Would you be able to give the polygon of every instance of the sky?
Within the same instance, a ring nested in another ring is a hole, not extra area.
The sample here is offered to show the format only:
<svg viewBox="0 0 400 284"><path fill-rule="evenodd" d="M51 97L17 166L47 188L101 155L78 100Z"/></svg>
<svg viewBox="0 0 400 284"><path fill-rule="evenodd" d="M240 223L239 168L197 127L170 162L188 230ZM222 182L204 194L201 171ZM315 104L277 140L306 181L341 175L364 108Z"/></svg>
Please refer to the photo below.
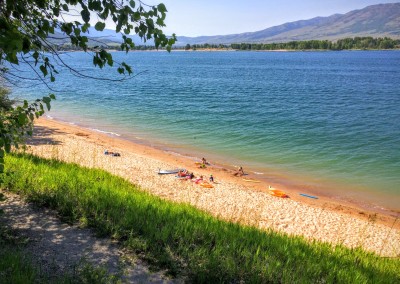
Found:
<svg viewBox="0 0 400 284"><path fill-rule="evenodd" d="M400 1L370 0L276 0L272 1L266 0L142 0L147 4L153 4L164 3L168 11L166 21L166 26L163 30L165 34L169 35L173 33L182 36L223 35L257 31L288 22L310 19L319 16L329 16L338 13L343 14L353 10L365 8L366 6L384 3L399 3Z"/></svg>

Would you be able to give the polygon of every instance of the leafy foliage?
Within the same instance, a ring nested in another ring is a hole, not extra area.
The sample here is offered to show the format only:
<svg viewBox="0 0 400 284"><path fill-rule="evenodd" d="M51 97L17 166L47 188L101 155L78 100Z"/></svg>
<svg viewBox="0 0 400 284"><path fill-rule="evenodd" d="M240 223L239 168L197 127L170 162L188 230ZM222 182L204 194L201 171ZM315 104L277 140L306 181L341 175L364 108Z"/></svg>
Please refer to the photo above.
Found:
<svg viewBox="0 0 400 284"><path fill-rule="evenodd" d="M56 68L50 61L48 54L57 54L56 48L47 39L59 30L70 39L72 46L80 47L85 52L89 51L93 52L93 61L94 65L102 68L106 65L113 66L112 55L103 49L88 49L88 38L85 34L90 26L91 15L96 15L99 20L94 26L96 30L101 31L106 27L105 20L112 20L115 24L117 33L129 34L133 32L139 35L144 41L154 38L156 48L165 46L169 51L176 39L174 34L169 39L160 28L165 26L166 8L162 3L155 6L148 6L139 1L94 0L31 0L21 1L7 0L0 2L0 28L2 32L0 39L0 65L7 61L12 64L18 64L20 60L32 60L35 66L38 67L43 77L50 75L51 81L54 81L54 74L58 74ZM135 46L131 38L124 34L121 49L127 52ZM66 21L65 17L72 11L80 11L79 16L82 21ZM124 73L132 74L132 70L128 65L121 63L120 66Z"/></svg>
<svg viewBox="0 0 400 284"><path fill-rule="evenodd" d="M15 101L10 99L8 95L10 93L8 89L0 87L0 110L4 111L9 110L11 110L12 106L15 102Z"/></svg>
<svg viewBox="0 0 400 284"><path fill-rule="evenodd" d="M6 109L0 108L0 173L4 172L4 161L5 153L9 153L12 146L18 148L20 144L24 142L24 137L27 135L32 135L33 125L34 119L39 117L45 113L45 106L50 111L50 102L55 98L54 94L51 94L47 97L43 97L42 99L38 99L30 105L25 99L23 105L15 107L10 106Z"/></svg>
<svg viewBox="0 0 400 284"><path fill-rule="evenodd" d="M164 4L149 6L140 1L108 0L27 0L23 1L5 0L0 2L0 76L12 83L16 80L27 80L14 71L21 61L29 65L35 77L50 88L48 83L54 82L57 73L56 64L63 66L76 75L83 75L71 67L59 56L57 47L48 40L57 33L63 33L70 41L72 46L79 48L93 56L93 65L101 68L114 65L114 61L111 53L101 47L89 48L87 34L92 17L97 17L98 21L93 27L98 31L102 31L106 25L106 20L110 20L116 25L115 32L123 34L122 50L127 52L135 47L132 40L128 35L132 32L138 34L144 42L154 38L155 48L165 47L169 52L176 39L174 34L170 37L166 36L161 29L164 25L167 10ZM8 102L7 109L2 109L0 116L0 174L4 168L4 153L9 152L11 146L17 147L23 141L22 136L31 133L33 119L43 115L45 106L50 110L50 101L56 97L52 94L29 104L25 101L23 105L13 108ZM132 67L122 61L117 68L118 73L125 75L132 75ZM68 20L72 15L78 20Z"/></svg>

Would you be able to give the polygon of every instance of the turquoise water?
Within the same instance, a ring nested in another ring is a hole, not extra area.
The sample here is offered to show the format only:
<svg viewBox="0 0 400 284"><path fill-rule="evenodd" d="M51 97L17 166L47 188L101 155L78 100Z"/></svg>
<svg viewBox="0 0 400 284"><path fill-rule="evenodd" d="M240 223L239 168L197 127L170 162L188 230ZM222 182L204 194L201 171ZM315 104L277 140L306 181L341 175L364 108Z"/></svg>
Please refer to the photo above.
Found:
<svg viewBox="0 0 400 284"><path fill-rule="evenodd" d="M240 165L266 179L273 181L285 180L288 186L305 187L351 199L356 199L396 210L400 210L400 51L342 51L338 52L171 52L151 52L113 53L115 60L130 63L138 74L135 78L122 82L96 81L72 76L70 72L62 72L57 78L57 101L53 106L50 116L106 132L117 134L122 138L139 141L190 156L205 156L213 161L232 166ZM61 55L72 67L92 76L109 77L117 72L109 69L100 70L84 64L86 55L82 53L70 53ZM14 88L14 95L35 98L50 92L41 85L21 86Z"/></svg>

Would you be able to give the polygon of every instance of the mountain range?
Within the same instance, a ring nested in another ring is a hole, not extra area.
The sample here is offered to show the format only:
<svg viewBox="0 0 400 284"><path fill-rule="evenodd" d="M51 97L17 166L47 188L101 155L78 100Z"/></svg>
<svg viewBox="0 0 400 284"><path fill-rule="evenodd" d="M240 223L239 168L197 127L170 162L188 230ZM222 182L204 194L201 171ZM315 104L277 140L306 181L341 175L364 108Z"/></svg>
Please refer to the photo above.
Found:
<svg viewBox="0 0 400 284"><path fill-rule="evenodd" d="M334 40L350 37L389 37L393 39L400 39L400 3L390 3L369 6L365 8L351 11L345 14L336 14L326 17L318 17L306 20L302 20L286 23L259 31L236 34L211 36L188 37L184 36L177 36L178 40L175 46L183 46L189 44L224 44L228 45L234 43L272 43L308 40ZM90 45L97 45L106 44L110 46L118 46L122 41L122 35L112 30L106 29L100 32L91 27L88 34L89 42ZM50 40L58 45L67 44L70 40L61 34L57 34ZM128 35L136 45L154 45L154 41L150 40L145 43L136 35Z"/></svg>
<svg viewBox="0 0 400 284"><path fill-rule="evenodd" d="M272 43L307 40L335 40L350 37L363 37L367 36L376 37L389 37L395 39L400 39L400 3L390 3L369 6L365 8L351 11L345 14L336 14L326 17L318 17L307 20L302 20L283 24L265 29L260 31L226 35L191 37L178 36L178 45L195 44L205 44L203 43L216 44L247 43Z"/></svg>

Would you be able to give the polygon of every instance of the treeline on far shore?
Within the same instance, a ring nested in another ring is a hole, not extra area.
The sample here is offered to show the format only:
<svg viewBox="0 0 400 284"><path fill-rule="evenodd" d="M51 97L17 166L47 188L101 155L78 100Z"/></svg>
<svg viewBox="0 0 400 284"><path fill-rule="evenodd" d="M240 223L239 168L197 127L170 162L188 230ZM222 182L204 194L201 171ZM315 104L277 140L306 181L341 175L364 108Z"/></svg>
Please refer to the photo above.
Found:
<svg viewBox="0 0 400 284"><path fill-rule="evenodd" d="M386 37L382 38L364 37L355 37L353 38L348 38L340 39L336 41L320 40L294 41L279 43L236 43L228 45L204 44L200 45L196 44L191 46L187 44L184 49L188 50L190 49L194 50L199 49L220 49L227 48L235 50L339 50L362 49L391 49L400 48L400 39L393 39Z"/></svg>
<svg viewBox="0 0 400 284"><path fill-rule="evenodd" d="M244 43L222 44L188 44L180 46L178 45L173 46L172 49L177 50L186 50L190 51L201 50L238 50L257 51L288 50L352 50L350 49L359 50L397 49L400 49L400 39L392 39L388 37L379 38L367 37L343 38L335 41L323 40L294 41L278 43ZM120 50L120 45L116 43L106 44L96 46L96 49L116 50ZM144 51L157 50L157 48L153 45L137 45L132 48L132 50ZM80 47L73 47L69 45L58 45L56 49L65 51L70 50L80 50Z"/></svg>

